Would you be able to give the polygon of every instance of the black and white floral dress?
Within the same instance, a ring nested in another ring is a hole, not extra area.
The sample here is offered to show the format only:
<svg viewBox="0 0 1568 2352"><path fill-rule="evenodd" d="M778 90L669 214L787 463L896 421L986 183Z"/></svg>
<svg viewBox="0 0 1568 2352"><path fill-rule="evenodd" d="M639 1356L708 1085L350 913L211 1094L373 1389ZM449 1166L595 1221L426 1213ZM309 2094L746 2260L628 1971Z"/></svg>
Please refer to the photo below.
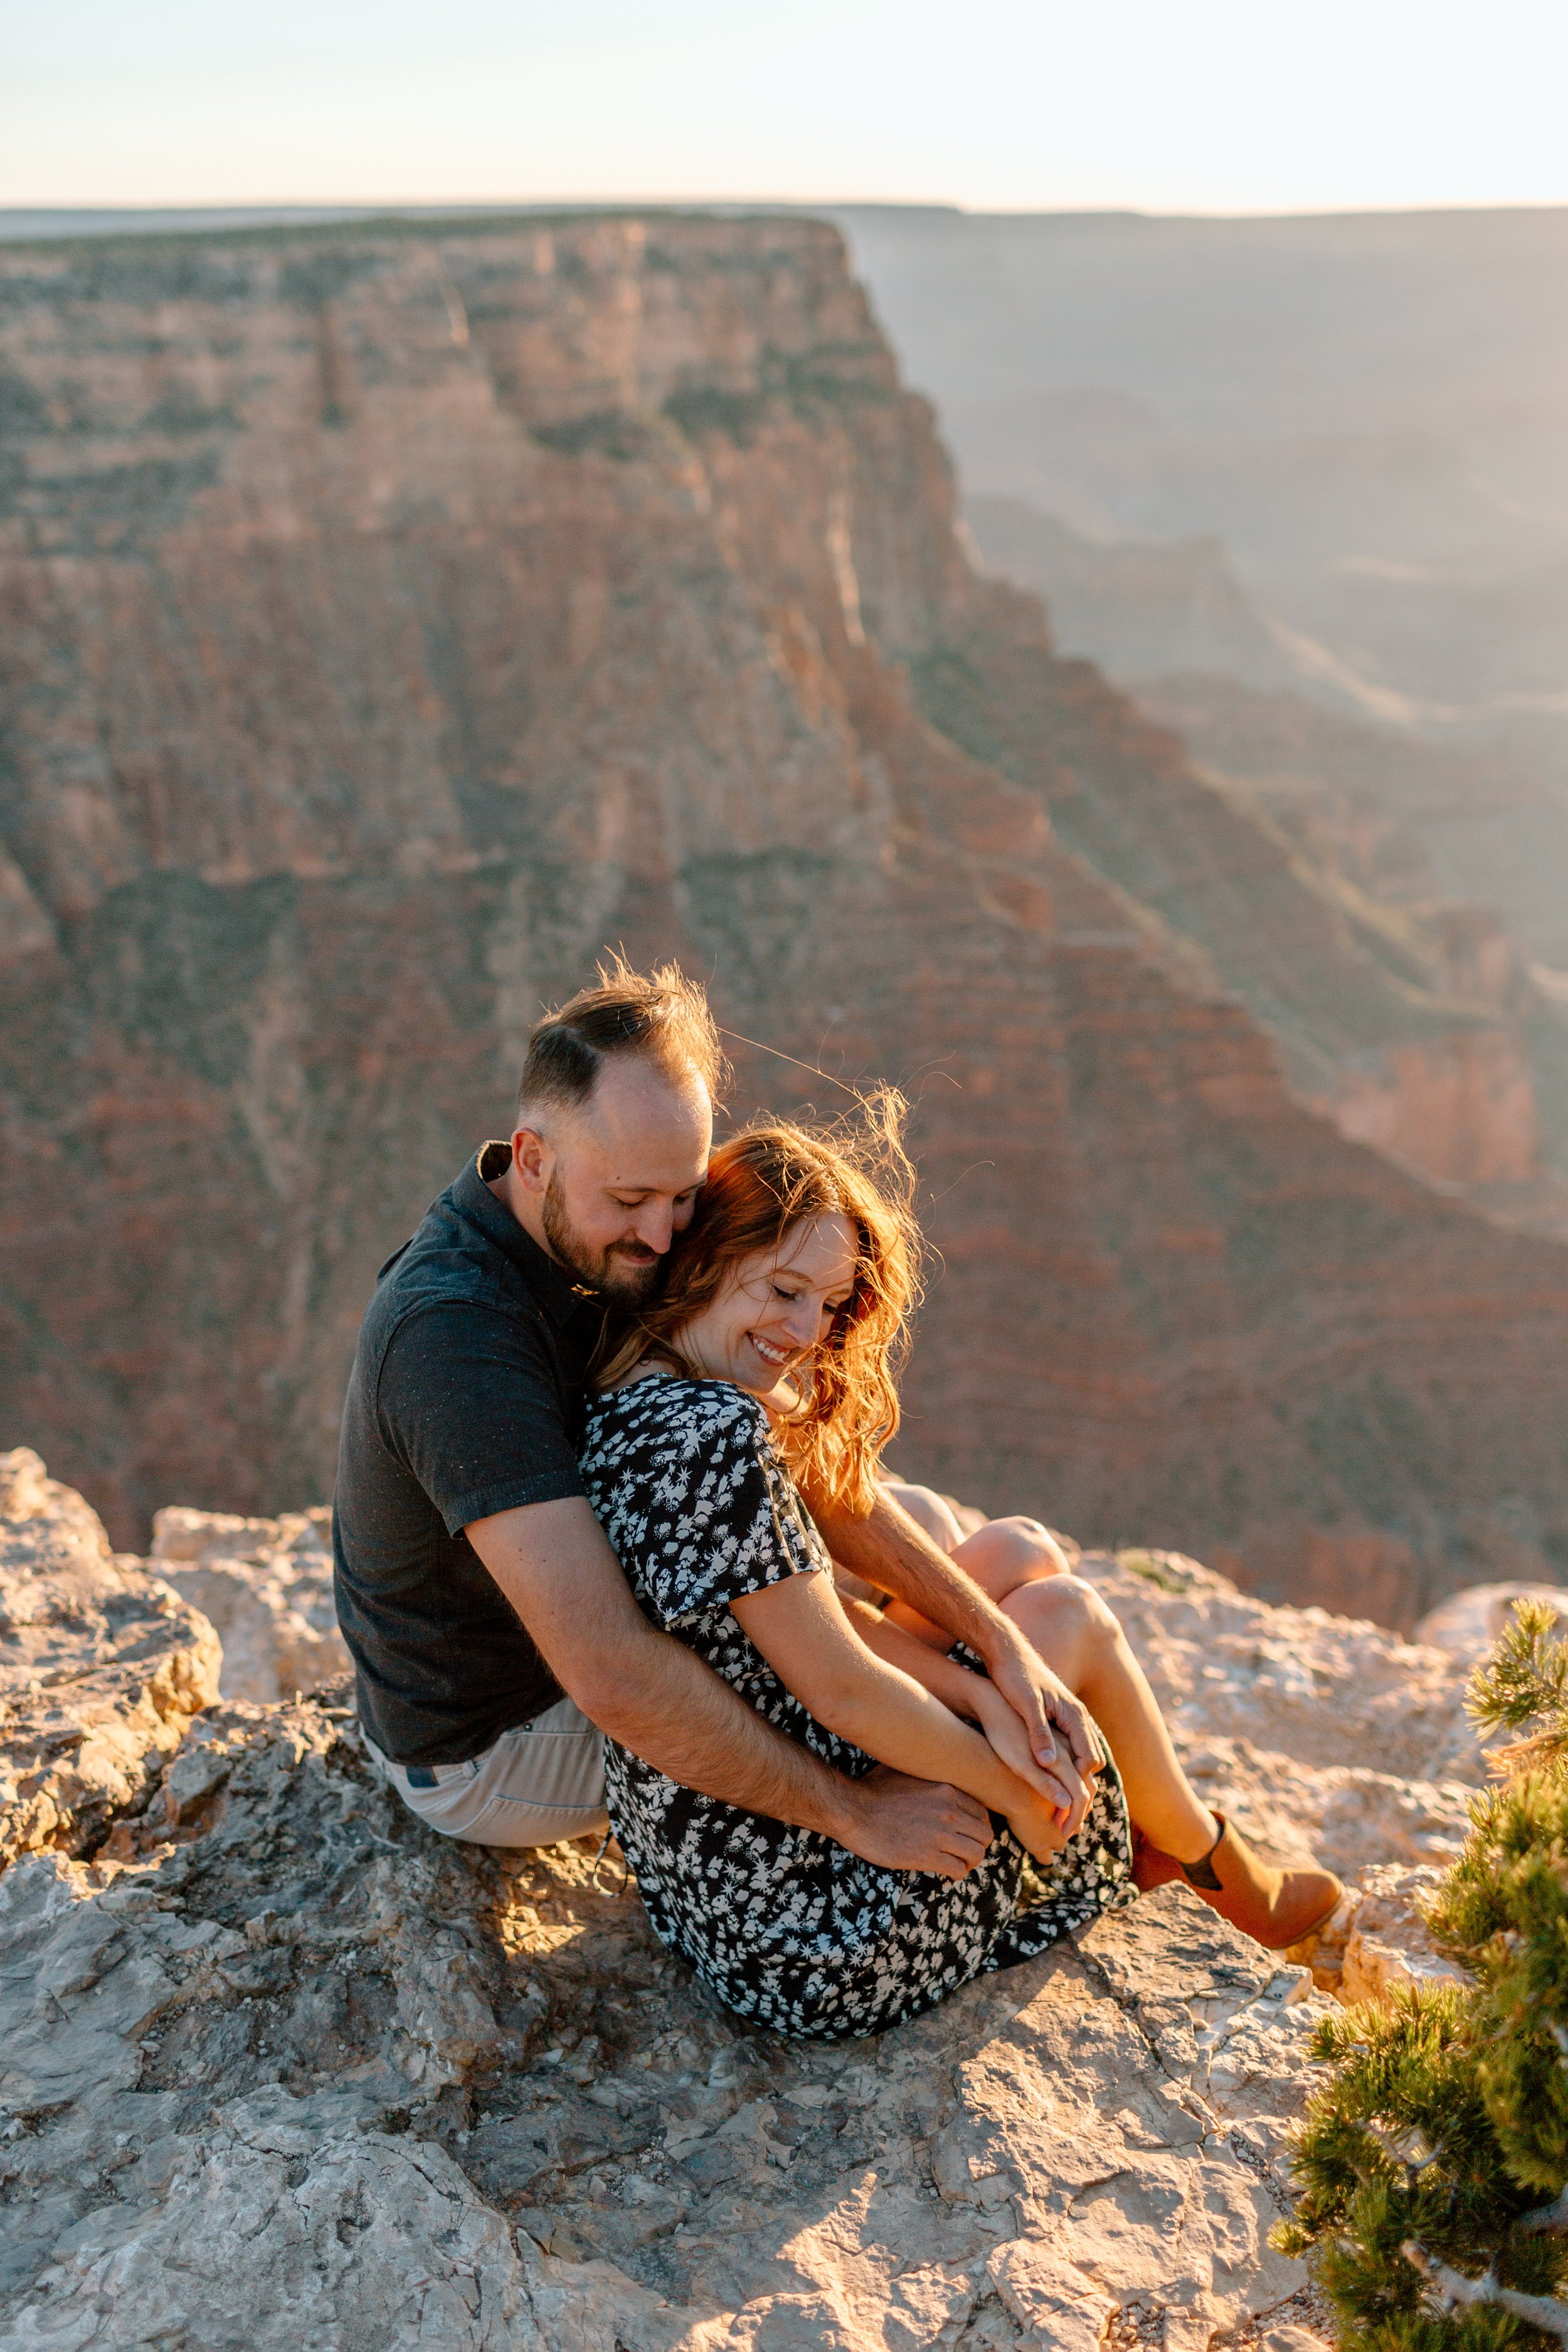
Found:
<svg viewBox="0 0 1568 2352"><path fill-rule="evenodd" d="M681 1787L612 1741L606 1741L607 1806L656 1931L735 2012L784 2033L829 2038L869 2033L921 2013L973 1977L1033 1956L1132 1894L1128 1815L1113 1766L1106 1768L1081 1830L1047 1865L1030 1857L1002 1822L983 1861L962 1881L874 1867L825 1836L746 1811ZM748 1640L728 1606L731 1600L830 1564L756 1399L726 1382L647 1379L590 1402L580 1461L589 1498L647 1615L702 1657L770 1722L848 1776L864 1776L875 1760L817 1724Z"/></svg>

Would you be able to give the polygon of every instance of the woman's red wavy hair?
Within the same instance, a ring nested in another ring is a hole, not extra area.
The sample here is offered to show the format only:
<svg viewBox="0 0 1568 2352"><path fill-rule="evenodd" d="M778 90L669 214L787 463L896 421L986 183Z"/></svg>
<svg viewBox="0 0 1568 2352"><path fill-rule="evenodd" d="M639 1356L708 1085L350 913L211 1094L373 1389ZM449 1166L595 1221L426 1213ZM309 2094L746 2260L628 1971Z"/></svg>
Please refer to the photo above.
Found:
<svg viewBox="0 0 1568 2352"><path fill-rule="evenodd" d="M777 1255L795 1228L834 1213L844 1215L857 1236L853 1292L798 1381L801 1401L777 1432L792 1467L826 1498L860 1516L872 1507L879 1460L900 1424L896 1374L907 1349L909 1315L918 1297L920 1238L912 1210L914 1174L901 1139L906 1107L900 1095L888 1087L861 1101L857 1115L816 1131L784 1121L756 1120L716 1149L689 1229L674 1241L664 1286L655 1300L610 1318L595 1377L606 1388L652 1353L696 1378L700 1371L681 1352L680 1332L721 1295L747 1259Z"/></svg>

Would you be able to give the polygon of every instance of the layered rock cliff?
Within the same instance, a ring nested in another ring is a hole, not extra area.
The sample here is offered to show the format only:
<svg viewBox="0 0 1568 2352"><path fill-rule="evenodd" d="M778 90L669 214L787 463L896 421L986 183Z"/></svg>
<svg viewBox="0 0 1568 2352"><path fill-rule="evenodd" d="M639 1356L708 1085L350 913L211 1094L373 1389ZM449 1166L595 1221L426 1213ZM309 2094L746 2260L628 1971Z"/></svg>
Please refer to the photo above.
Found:
<svg viewBox="0 0 1568 2352"><path fill-rule="evenodd" d="M1522 1548L1548 1580L1568 1551L1568 1485L1552 1402L1568 1370L1568 1252L1496 1227L1343 1139L1289 1094L1262 1034L1143 886L1099 877L1051 830L1073 798L1166 808L1203 887L1294 908L1268 874L1227 874L1228 845L1181 757L1084 667L1054 660L1037 605L969 572L930 410L902 389L832 230L810 222L595 217L13 247L0 260L5 518L0 528L0 661L5 689L0 1418L90 1492L125 1543L167 1497L247 1512L306 1507L329 1487L343 1370L373 1272L479 1138L503 1125L523 1039L542 1001L579 982L605 942L679 957L710 980L726 1027L840 1077L902 1076L921 1097L915 1139L939 1271L921 1325L902 1462L994 1507L1025 1502L1097 1540L1176 1540L1295 1595L1347 1593L1395 1622ZM739 1043L736 1104L841 1101L832 1086ZM1290 918L1277 943L1282 969L1316 950Z"/></svg>
<svg viewBox="0 0 1568 2352"><path fill-rule="evenodd" d="M1205 549L1089 550L1102 570L1096 604L1085 612L1068 565L1027 560L1070 533L1035 517L1032 540L994 529L998 500L975 502L984 560L1025 587L1067 576L1069 641L1096 653L1148 716L1173 725L1204 770L1149 741L1134 761L1081 758L1069 770L1038 759L1028 704L1011 733L995 729L994 668L982 657L978 710L970 665L930 679L925 705L1044 794L1060 837L1105 877L1148 902L1207 959L1279 1045L1290 1080L1352 1139L1369 1142L1414 1171L1552 1234L1568 1224L1568 1027L1497 912L1445 898L1436 869L1444 825L1480 801L1497 823L1509 777L1302 701L1299 693L1254 694L1214 668L1243 646L1188 644L1173 629L1172 655L1193 655L1196 674L1145 679L1117 667L1118 598L1130 633L1148 595L1138 557L1224 618L1223 571L1208 548L1218 581L1184 578ZM1237 666L1270 675L1257 657ZM1060 600L1047 596L1055 626Z"/></svg>
<svg viewBox="0 0 1568 2352"><path fill-rule="evenodd" d="M167 1513L154 1559L113 1561L93 1513L27 1454L0 1456L0 1586L15 1622L51 1626L50 1648L0 1661L8 1732L0 1801L0 2331L3 2352L183 2343L194 2352L294 2352L303 2340L368 2352L439 2343L445 2352L1083 2352L1159 2342L1186 2352L1315 2352L1323 2319L1301 2268L1267 2242L1290 2198L1289 2133L1315 2079L1306 2045L1328 2003L1440 1972L1412 1904L1457 1849L1481 1762L1460 1706L1464 1664L1360 1622L1265 1606L1196 1563L1165 1552L1083 1558L1146 1662L1195 1783L1280 1859L1315 1848L1352 1882L1346 1905L1310 1950L1266 1955L1179 1888L1164 1887L1039 1960L974 1984L916 2025L835 2047L750 2034L656 1944L616 1854L570 1845L512 1857L445 1843L416 1822L367 1768L344 1685L262 1703L216 1695L258 1675L265 1622L274 1667L293 1657L310 1522ZM103 1674L102 1598L142 1629L133 1664L121 1643L114 1784L83 1768L100 1736L78 1696ZM254 1604L232 1656L168 1584L205 1564Z"/></svg>

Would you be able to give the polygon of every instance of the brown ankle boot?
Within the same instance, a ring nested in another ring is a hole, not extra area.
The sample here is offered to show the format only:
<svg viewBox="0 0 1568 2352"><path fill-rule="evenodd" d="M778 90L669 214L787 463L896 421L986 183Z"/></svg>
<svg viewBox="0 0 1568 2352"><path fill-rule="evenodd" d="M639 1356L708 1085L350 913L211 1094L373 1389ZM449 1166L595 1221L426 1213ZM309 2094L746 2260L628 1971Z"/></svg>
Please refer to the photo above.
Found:
<svg viewBox="0 0 1568 2352"><path fill-rule="evenodd" d="M1219 1915L1269 1950L1282 1950L1303 1940L1329 1919L1343 1895L1343 1885L1332 1873L1319 1868L1283 1869L1262 1863L1223 1814L1215 1813L1222 1832L1208 1854L1197 1862L1179 1865L1187 1882Z"/></svg>
<svg viewBox="0 0 1568 2352"><path fill-rule="evenodd" d="M1142 1893L1184 1876L1183 1865L1173 1856L1155 1846L1134 1823L1132 1827L1132 1874L1135 1886Z"/></svg>

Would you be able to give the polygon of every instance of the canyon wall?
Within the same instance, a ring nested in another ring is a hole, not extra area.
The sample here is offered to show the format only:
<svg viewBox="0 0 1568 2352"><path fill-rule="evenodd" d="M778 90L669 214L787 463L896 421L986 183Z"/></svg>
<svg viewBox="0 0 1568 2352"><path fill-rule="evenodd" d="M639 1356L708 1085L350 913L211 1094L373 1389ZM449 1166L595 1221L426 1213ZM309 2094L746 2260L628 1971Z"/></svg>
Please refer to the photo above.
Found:
<svg viewBox="0 0 1568 2352"><path fill-rule="evenodd" d="M834 1083L885 1075L910 1084L933 1272L911 1369L900 1465L992 1507L1043 1509L1093 1541L1177 1541L1281 1594L1337 1598L1405 1623L1453 1584L1568 1559L1568 1482L1555 1409L1568 1366L1568 1250L1498 1226L1344 1139L1291 1093L1232 975L1182 927L1169 876L1110 872L1069 813L1164 830L1181 874L1269 940L1283 980L1329 953L1290 876L1224 823L1224 801L1089 668L1055 659L1037 604L970 572L930 408L904 390L831 228L809 221L597 216L59 244L0 254L0 671L5 714L0 877L0 1426L88 1493L127 1544L161 1503L301 1509L330 1488L344 1365L374 1270L479 1139L503 1126L525 1035L542 1003L581 982L605 943L682 958L740 1039L734 1107L842 1104Z"/></svg>
<svg viewBox="0 0 1568 2352"><path fill-rule="evenodd" d="M1500 761L1464 756L1373 723L1363 710L1333 710L1284 687L1279 628L1247 603L1215 541L1095 545L1011 499L970 499L966 517L983 564L1045 598L1058 645L1100 663L1149 718L1173 728L1201 767L1152 796L1103 762L1087 799L1079 782L1051 803L1061 834L1110 877L1157 899L1165 917L1205 951L1281 1046L1292 1081L1351 1137L1512 1220L1557 1235L1568 1231L1568 1034L1553 959L1563 916L1540 823L1551 816L1546 796ZM1516 888L1478 906L1500 877L1496 852L1511 822L1518 866L1537 868L1532 897L1546 912L1543 928Z"/></svg>

